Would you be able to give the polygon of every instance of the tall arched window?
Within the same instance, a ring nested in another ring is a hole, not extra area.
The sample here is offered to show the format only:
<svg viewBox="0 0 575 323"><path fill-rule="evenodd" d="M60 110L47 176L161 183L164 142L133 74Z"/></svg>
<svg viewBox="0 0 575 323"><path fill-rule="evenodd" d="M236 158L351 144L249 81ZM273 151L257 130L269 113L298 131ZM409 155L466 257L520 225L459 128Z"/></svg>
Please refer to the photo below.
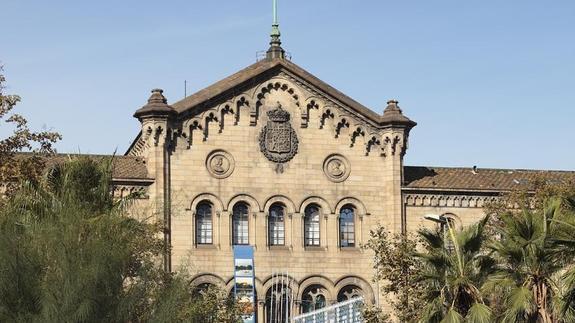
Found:
<svg viewBox="0 0 575 323"><path fill-rule="evenodd" d="M304 240L305 246L320 246L320 208L316 205L309 205L305 208L304 219Z"/></svg>
<svg viewBox="0 0 575 323"><path fill-rule="evenodd" d="M212 244L213 242L212 210L212 205L207 202L202 202L197 205L196 210L196 240L197 244Z"/></svg>
<svg viewBox="0 0 575 323"><path fill-rule="evenodd" d="M355 223L354 209L352 205L346 205L340 209L339 225L340 247L355 247Z"/></svg>
<svg viewBox="0 0 575 323"><path fill-rule="evenodd" d="M337 302L341 302L353 299L354 298L361 297L362 295L362 291L360 287L353 285L347 285L340 290L337 297Z"/></svg>
<svg viewBox="0 0 575 323"><path fill-rule="evenodd" d="M268 232L269 244L270 246L279 245L285 245L285 220L284 222L285 214L285 208L282 204L276 203L270 207L268 221Z"/></svg>
<svg viewBox="0 0 575 323"><path fill-rule="evenodd" d="M325 295L326 291L321 285L312 285L305 289L302 296L301 305L301 309L302 313L306 313L326 307L326 299Z"/></svg>
<svg viewBox="0 0 575 323"><path fill-rule="evenodd" d="M249 233L248 219L249 211L248 207L245 203L241 202L234 205L233 209L232 222L232 239L233 245L247 245L249 242Z"/></svg>

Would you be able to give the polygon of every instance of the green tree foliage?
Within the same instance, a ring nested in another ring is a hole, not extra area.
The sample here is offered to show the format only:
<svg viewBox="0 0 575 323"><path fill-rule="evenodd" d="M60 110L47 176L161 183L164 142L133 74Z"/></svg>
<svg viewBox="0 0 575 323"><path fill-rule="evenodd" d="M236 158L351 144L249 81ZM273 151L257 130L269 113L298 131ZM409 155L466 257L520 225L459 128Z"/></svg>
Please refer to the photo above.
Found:
<svg viewBox="0 0 575 323"><path fill-rule="evenodd" d="M50 131L44 131L36 132L31 130L28 125L28 121L20 114L13 113L14 108L21 99L18 95L10 95L5 93L6 85L6 80L3 74L2 66L0 66L0 122L7 124L5 127L13 127L6 138L0 138L0 182L7 186L6 193L10 194L14 189L19 180L23 179L32 180L38 177L41 173L44 167L42 156L54 153L53 144L62 138L58 133ZM17 158L16 152L27 151L31 153L26 158Z"/></svg>
<svg viewBox="0 0 575 323"><path fill-rule="evenodd" d="M380 307L367 305L363 305L362 311L361 315L364 323L388 323L392 322L389 315L383 311Z"/></svg>
<svg viewBox="0 0 575 323"><path fill-rule="evenodd" d="M40 181L22 183L12 197L0 211L0 322L231 322L238 322L239 310L233 301L215 290L199 295L193 294L189 287L190 280L183 274L170 274L162 271L161 256L165 250L161 236L161 224L140 221L125 215L131 199L114 200L111 195L111 160L98 162L87 158L79 158L56 166Z"/></svg>
<svg viewBox="0 0 575 323"><path fill-rule="evenodd" d="M387 231L385 227L379 226L375 229L370 231L370 238L365 247L374 251L374 259L375 279L381 282L382 292L388 296L386 300L390 304L395 315L400 322L413 322L417 320L423 299L423 286L419 282L419 276L423 268L423 264L413 251L417 249L417 240L413 235L393 234ZM375 309L366 309L365 317L369 317L372 322L383 322Z"/></svg>
<svg viewBox="0 0 575 323"><path fill-rule="evenodd" d="M505 196L501 202L489 206L486 210L489 215L474 225L458 230L451 224L435 230L423 229L418 231L419 242L400 235L392 236L381 227L371 232L371 239L367 245L375 252L376 278L382 282L384 294L390 295L394 318L401 322L530 322L552 323L575 322L575 183L550 185L544 180L537 180L532 191L513 192ZM411 301L420 306L412 307Z"/></svg>

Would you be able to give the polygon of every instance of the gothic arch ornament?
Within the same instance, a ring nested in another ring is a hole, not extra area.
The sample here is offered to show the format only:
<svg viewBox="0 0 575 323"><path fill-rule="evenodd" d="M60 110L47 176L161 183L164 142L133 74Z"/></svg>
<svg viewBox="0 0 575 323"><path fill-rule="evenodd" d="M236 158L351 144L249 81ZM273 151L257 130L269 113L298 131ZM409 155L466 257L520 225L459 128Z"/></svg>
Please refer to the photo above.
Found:
<svg viewBox="0 0 575 323"><path fill-rule="evenodd" d="M346 117L342 117L338 123L337 124L335 130L335 138L339 138L340 135L342 131L342 129L345 129L350 127L350 124Z"/></svg>
<svg viewBox="0 0 575 323"><path fill-rule="evenodd" d="M259 116L261 106L263 105L263 102L267 95L273 91L282 91L288 93L295 105L300 108L299 95L292 85L288 83L282 79L273 79L268 82L261 85L257 88L255 93L256 103L251 107L250 112L250 125L254 127L257 123L257 120Z"/></svg>
<svg viewBox="0 0 575 323"><path fill-rule="evenodd" d="M209 136L209 124L213 122L216 123L218 122L218 114L217 110L213 109L204 112L202 119L204 124L203 127L203 141L207 141L207 140Z"/></svg>
<svg viewBox="0 0 575 323"><path fill-rule="evenodd" d="M327 124L331 126L333 126L333 122L335 115L333 112L334 108L330 107L325 107L320 117L320 122L319 129L323 129L326 125ZM330 122L329 124L325 121L330 120Z"/></svg>
<svg viewBox="0 0 575 323"><path fill-rule="evenodd" d="M229 103L226 103L218 109L219 113L219 133L222 133L225 126L225 120L227 115L237 115L237 114Z"/></svg>
<svg viewBox="0 0 575 323"><path fill-rule="evenodd" d="M204 128L201 123L201 118L194 118L188 120L184 123L182 127L183 129L181 135L187 142L187 146L185 147L189 150L194 143L194 133L199 131L203 132Z"/></svg>
<svg viewBox="0 0 575 323"><path fill-rule="evenodd" d="M388 133L383 136L382 149L382 156L384 157L393 156L397 154L401 156L405 154L407 148L406 145L406 139L403 134L397 133Z"/></svg>
<svg viewBox="0 0 575 323"><path fill-rule="evenodd" d="M248 99L247 100L245 95L241 95L235 102L235 120L234 125L238 125L240 121L241 115L241 111L246 109L243 107L247 107L248 116L251 112L250 105L251 105L249 100Z"/></svg>
<svg viewBox="0 0 575 323"><path fill-rule="evenodd" d="M370 153L373 149L373 147L380 147L381 149L381 140L380 140L378 135L376 134L370 134L371 138L367 141L366 146L366 156L369 156Z"/></svg>
<svg viewBox="0 0 575 323"><path fill-rule="evenodd" d="M261 151L268 160L280 164L287 162L295 156L298 150L299 141L297 135L290 122L290 115L288 111L284 110L278 101L275 108L267 112L269 120L260 132L259 141Z"/></svg>
<svg viewBox="0 0 575 323"><path fill-rule="evenodd" d="M355 131L352 132L351 136L350 140L351 139L350 147L354 147L355 144L358 137L364 137L365 135L365 131L362 126L357 126L355 130Z"/></svg>
<svg viewBox="0 0 575 323"><path fill-rule="evenodd" d="M312 96L312 97L307 98L305 105L301 109L301 122L300 127L303 128L307 128L309 123L310 114L310 110L318 110L318 112L320 107L319 102L320 102L318 98Z"/></svg>

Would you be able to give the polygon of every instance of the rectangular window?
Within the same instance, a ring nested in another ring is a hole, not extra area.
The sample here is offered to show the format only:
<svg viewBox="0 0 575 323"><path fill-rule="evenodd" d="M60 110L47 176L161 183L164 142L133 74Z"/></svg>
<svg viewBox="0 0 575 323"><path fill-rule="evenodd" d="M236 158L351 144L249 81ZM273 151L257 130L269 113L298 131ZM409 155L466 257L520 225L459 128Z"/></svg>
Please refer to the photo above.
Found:
<svg viewBox="0 0 575 323"><path fill-rule="evenodd" d="M319 222L311 221L307 223L306 222L305 231L305 245L308 246L319 246L320 244L320 226Z"/></svg>
<svg viewBox="0 0 575 323"><path fill-rule="evenodd" d="M284 222L282 221L270 221L269 235L270 237L270 245L284 245L285 243L285 237Z"/></svg>
<svg viewBox="0 0 575 323"><path fill-rule="evenodd" d="M204 218L199 218L197 222L197 243L200 244L211 244L213 243L212 236L212 223L211 218L206 218L202 217Z"/></svg>
<svg viewBox="0 0 575 323"><path fill-rule="evenodd" d="M233 234L234 232L233 243L235 245L247 245L249 242L248 220L247 217L241 217L239 218L234 218L233 225Z"/></svg>
<svg viewBox="0 0 575 323"><path fill-rule="evenodd" d="M354 223L351 221L343 221L340 223L341 247L354 247L355 245Z"/></svg>

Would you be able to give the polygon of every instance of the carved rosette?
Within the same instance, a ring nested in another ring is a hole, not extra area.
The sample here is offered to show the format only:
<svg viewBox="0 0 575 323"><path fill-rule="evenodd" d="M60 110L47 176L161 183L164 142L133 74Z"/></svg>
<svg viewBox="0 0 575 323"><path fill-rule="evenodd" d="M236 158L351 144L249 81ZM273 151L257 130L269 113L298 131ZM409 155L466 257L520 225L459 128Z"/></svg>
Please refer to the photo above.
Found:
<svg viewBox="0 0 575 323"><path fill-rule="evenodd" d="M296 154L298 150L298 146L299 142L295 131L292 127L290 121L290 113L282 109L281 105L278 101L276 108L267 112L268 120L267 124L263 128L259 136L260 149L267 159L276 163L285 163L292 159Z"/></svg>
<svg viewBox="0 0 575 323"><path fill-rule="evenodd" d="M235 162L231 154L225 151L221 150L215 150L209 154L206 160L206 167L211 176L220 179L226 178L230 176L233 172L235 166Z"/></svg>
<svg viewBox="0 0 575 323"><path fill-rule="evenodd" d="M332 154L325 159L323 165L323 169L324 173L330 181L338 183L346 180L350 174L351 170L350 164L348 160L344 156L337 154Z"/></svg>

